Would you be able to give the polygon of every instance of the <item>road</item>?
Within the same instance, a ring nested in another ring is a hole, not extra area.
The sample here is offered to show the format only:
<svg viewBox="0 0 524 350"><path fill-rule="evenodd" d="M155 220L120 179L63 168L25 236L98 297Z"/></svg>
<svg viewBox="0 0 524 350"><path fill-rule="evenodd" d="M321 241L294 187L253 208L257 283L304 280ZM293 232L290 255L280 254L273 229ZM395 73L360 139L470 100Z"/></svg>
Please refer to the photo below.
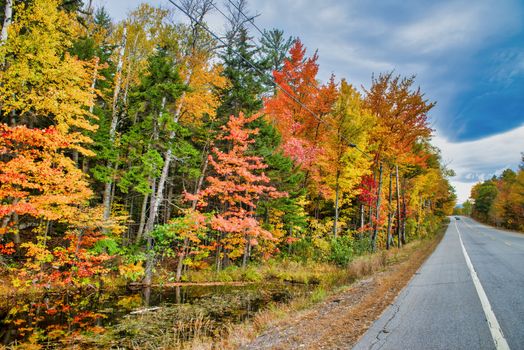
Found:
<svg viewBox="0 0 524 350"><path fill-rule="evenodd" d="M501 231L481 224L469 218L461 217L459 221L454 216L442 241L436 249L397 298L394 304L389 307L364 335L353 349L447 349L524 349L524 234Z"/></svg>

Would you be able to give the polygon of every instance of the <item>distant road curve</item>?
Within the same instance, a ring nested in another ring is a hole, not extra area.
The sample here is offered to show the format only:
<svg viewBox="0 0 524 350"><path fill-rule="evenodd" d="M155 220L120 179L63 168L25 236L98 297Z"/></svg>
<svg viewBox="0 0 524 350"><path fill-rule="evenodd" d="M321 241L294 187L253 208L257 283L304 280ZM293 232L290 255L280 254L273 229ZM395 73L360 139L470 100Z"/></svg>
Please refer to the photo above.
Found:
<svg viewBox="0 0 524 350"><path fill-rule="evenodd" d="M451 217L451 222L443 240L395 301L371 327L353 349L393 349L397 350L410 349L418 350L427 349L524 349L524 234L501 231L479 223L467 217Z"/></svg>

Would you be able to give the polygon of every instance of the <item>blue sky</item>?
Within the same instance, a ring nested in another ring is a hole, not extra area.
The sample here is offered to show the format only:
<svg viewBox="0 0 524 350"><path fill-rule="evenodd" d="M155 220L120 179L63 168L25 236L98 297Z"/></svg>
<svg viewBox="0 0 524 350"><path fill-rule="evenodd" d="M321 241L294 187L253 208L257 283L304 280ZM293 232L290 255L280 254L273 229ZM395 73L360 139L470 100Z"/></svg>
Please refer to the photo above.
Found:
<svg viewBox="0 0 524 350"><path fill-rule="evenodd" d="M345 77L356 86L368 86L373 74L392 70L403 75L417 74L417 82L428 98L438 102L431 115L435 132L434 143L441 148L444 161L458 173L452 180L461 202L468 198L470 187L478 181L488 178L507 167L516 168L520 160L520 152L524 151L524 0L449 0L431 1L409 0L345 0L250 0L249 5L252 14L261 14L256 20L261 28L281 28L290 36L299 36L311 52L318 48L321 79L326 80L332 72L339 78ZM97 5L103 4L115 19L122 19L126 13L144 1L134 0L94 0ZM223 32L224 21L216 12L208 18L212 30ZM152 4L169 7L167 0L149 0ZM217 5L224 5L217 0Z"/></svg>

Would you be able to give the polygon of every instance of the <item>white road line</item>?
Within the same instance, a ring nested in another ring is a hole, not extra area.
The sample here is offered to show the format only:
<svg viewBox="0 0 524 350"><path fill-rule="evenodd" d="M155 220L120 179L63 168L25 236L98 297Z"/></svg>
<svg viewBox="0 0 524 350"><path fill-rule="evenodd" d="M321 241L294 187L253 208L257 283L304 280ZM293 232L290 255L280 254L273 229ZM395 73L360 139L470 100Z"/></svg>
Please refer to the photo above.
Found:
<svg viewBox="0 0 524 350"><path fill-rule="evenodd" d="M455 220L455 224L464 256L471 276L475 287L479 297L484 313L486 317L491 334L497 350L508 350L510 349L505 338L498 322L485 292L474 268L467 252L463 243L460 232L457 225Z"/></svg>

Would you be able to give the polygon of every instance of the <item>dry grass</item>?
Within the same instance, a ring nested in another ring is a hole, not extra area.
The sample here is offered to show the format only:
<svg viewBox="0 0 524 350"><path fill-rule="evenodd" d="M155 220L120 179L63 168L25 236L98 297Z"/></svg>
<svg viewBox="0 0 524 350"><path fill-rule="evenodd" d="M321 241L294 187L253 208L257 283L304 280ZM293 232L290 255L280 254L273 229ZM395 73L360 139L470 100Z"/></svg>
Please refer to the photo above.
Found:
<svg viewBox="0 0 524 350"><path fill-rule="evenodd" d="M348 286L335 288L327 292L319 286L310 295L295 299L287 304L276 305L258 313L250 322L231 326L226 335L213 341L206 349L294 349L299 347L308 349L350 347L394 299L437 245L443 235L439 234L435 239L415 242L407 245L402 249L394 249L358 258L351 263L346 271L348 280L358 281Z"/></svg>

